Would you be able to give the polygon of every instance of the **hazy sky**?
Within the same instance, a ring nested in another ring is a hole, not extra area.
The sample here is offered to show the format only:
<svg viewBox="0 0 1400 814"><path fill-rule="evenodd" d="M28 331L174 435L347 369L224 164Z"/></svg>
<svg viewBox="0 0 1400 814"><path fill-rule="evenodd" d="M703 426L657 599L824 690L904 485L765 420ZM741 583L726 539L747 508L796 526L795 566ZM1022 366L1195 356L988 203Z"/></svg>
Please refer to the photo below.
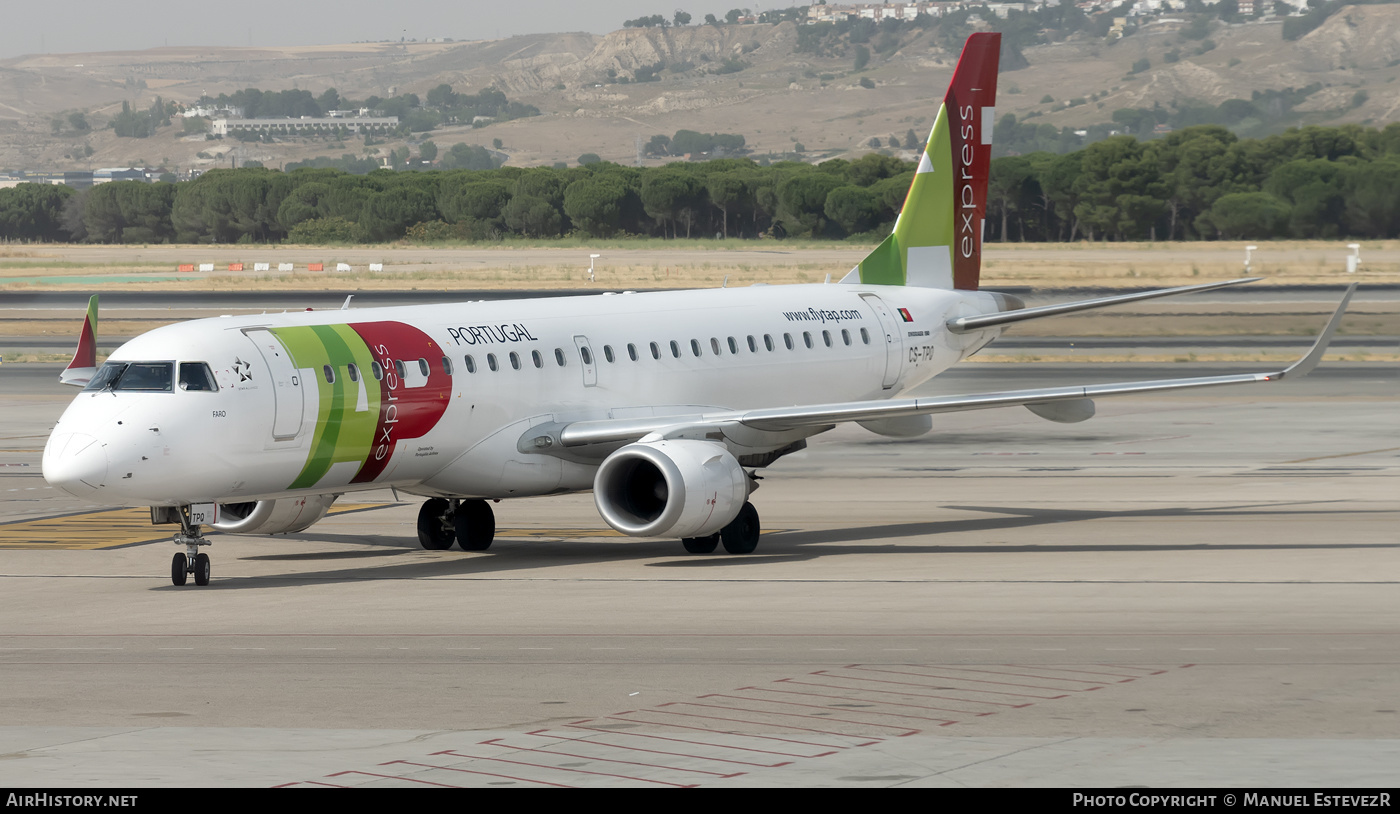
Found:
<svg viewBox="0 0 1400 814"><path fill-rule="evenodd" d="M692 26L711 12L720 18L729 9L741 6L734 0L516 0L509 2L421 0L243 0L235 4L203 3L194 0L144 0L135 3L118 0L62 0L52 3L4 0L0 29L0 59L35 53L56 53L143 49L167 45L270 46L413 38L487 39L529 33L579 31L602 33L621 28L624 20L660 13L670 19L677 8L693 15ZM793 2L757 4L750 2L745 7L757 9L788 7Z"/></svg>

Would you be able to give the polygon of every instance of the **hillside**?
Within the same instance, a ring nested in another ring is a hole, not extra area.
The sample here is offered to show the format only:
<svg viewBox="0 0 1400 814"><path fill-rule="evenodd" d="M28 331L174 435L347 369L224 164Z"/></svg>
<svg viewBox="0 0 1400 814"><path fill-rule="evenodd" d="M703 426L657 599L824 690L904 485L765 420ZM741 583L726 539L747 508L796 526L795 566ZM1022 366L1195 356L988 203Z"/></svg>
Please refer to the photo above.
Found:
<svg viewBox="0 0 1400 814"><path fill-rule="evenodd" d="M439 144L502 142L512 165L573 161L584 152L631 164L639 141L682 129L743 134L754 153L787 153L800 142L808 153L864 152L870 139L926 133L956 56L941 46L936 29L907 31L856 74L849 47L831 49L823 56L797 51L798 26L785 24L619 30L604 36L576 33L454 43L382 43L290 48L165 48L146 51L27 56L0 63L0 168L63 168L144 165L178 168L227 166L230 158L273 166L318 155L384 155L403 140L366 148L359 140L243 144L180 136L172 126L147 139L120 138L102 128L128 100L134 108L147 108L156 97L184 101L245 88L324 90L331 86L350 99L428 90L445 82L466 93L494 84L514 100L536 105L545 115L478 128L452 127L416 135ZM1108 122L1114 110L1196 100L1212 105L1260 92L1319 85L1292 110L1297 123L1350 121L1383 126L1400 111L1400 5L1348 7L1296 42L1283 42L1278 21L1216 26L1209 32L1214 48L1198 54L1198 42L1182 40L1183 22L1160 20L1114 43L1082 38L1024 49L1028 68L1003 73L997 112L1062 127ZM97 130L52 134L51 120L82 110ZM617 84L659 64L661 81ZM733 73L715 73L728 58L747 66ZM1131 72L1145 58L1151 67Z"/></svg>

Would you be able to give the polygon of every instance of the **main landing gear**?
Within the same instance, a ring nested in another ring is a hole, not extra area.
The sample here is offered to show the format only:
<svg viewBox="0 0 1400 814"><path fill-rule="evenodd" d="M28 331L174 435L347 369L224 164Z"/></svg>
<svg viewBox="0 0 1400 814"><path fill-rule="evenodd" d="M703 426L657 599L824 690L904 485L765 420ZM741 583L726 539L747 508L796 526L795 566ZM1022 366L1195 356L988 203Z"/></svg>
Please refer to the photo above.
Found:
<svg viewBox="0 0 1400 814"><path fill-rule="evenodd" d="M686 551L695 554L707 554L712 552L722 543L726 551L731 554L750 554L757 548L761 528L758 513L751 503L745 502L736 518L719 531L708 536L695 538L685 538L681 541Z"/></svg>
<svg viewBox="0 0 1400 814"><path fill-rule="evenodd" d="M177 545L183 545L187 551L175 553L171 565L171 580L176 587L185 585L190 574L194 575L195 584L199 586L208 586L211 576L211 560L208 554L199 551L198 547L210 545L209 541L202 535L200 525L191 522L186 507L177 511L182 531L175 533L173 542Z"/></svg>
<svg viewBox="0 0 1400 814"><path fill-rule="evenodd" d="M423 548L429 550L447 550L456 542L463 551L483 551L488 549L493 541L495 529L494 513L486 500L465 500L434 498L425 501L420 510L417 522L418 537Z"/></svg>

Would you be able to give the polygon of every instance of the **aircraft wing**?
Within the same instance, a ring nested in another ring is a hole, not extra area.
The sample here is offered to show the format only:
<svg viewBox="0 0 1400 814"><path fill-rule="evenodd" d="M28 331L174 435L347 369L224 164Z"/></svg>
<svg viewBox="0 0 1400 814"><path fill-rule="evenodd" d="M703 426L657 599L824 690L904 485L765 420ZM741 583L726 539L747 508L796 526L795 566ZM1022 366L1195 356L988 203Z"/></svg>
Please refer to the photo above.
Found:
<svg viewBox="0 0 1400 814"><path fill-rule="evenodd" d="M818 427L828 427L845 422L874 420L1020 405L1053 420L1073 421L1092 416L1092 398L1272 381L1305 376L1317 365L1336 331L1357 285L1349 286L1332 317L1304 357L1281 371L1030 389L962 395L820 404L709 413L686 416L662 416L632 419L588 420L553 426L534 439L533 447L541 449L557 444L570 447L641 440L648 436L666 438L738 425L756 430L779 432ZM1066 413L1056 413L1056 404L1069 408Z"/></svg>

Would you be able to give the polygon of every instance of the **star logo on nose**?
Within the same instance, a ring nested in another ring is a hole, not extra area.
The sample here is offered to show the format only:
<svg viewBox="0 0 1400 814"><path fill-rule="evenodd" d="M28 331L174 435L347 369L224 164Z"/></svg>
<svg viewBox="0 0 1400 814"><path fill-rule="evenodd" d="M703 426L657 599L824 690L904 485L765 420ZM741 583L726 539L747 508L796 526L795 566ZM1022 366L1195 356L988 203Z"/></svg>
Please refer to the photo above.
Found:
<svg viewBox="0 0 1400 814"><path fill-rule="evenodd" d="M252 379L251 372L251 366L248 362L241 360L241 358L236 357L233 367L233 372L239 376L240 383Z"/></svg>

